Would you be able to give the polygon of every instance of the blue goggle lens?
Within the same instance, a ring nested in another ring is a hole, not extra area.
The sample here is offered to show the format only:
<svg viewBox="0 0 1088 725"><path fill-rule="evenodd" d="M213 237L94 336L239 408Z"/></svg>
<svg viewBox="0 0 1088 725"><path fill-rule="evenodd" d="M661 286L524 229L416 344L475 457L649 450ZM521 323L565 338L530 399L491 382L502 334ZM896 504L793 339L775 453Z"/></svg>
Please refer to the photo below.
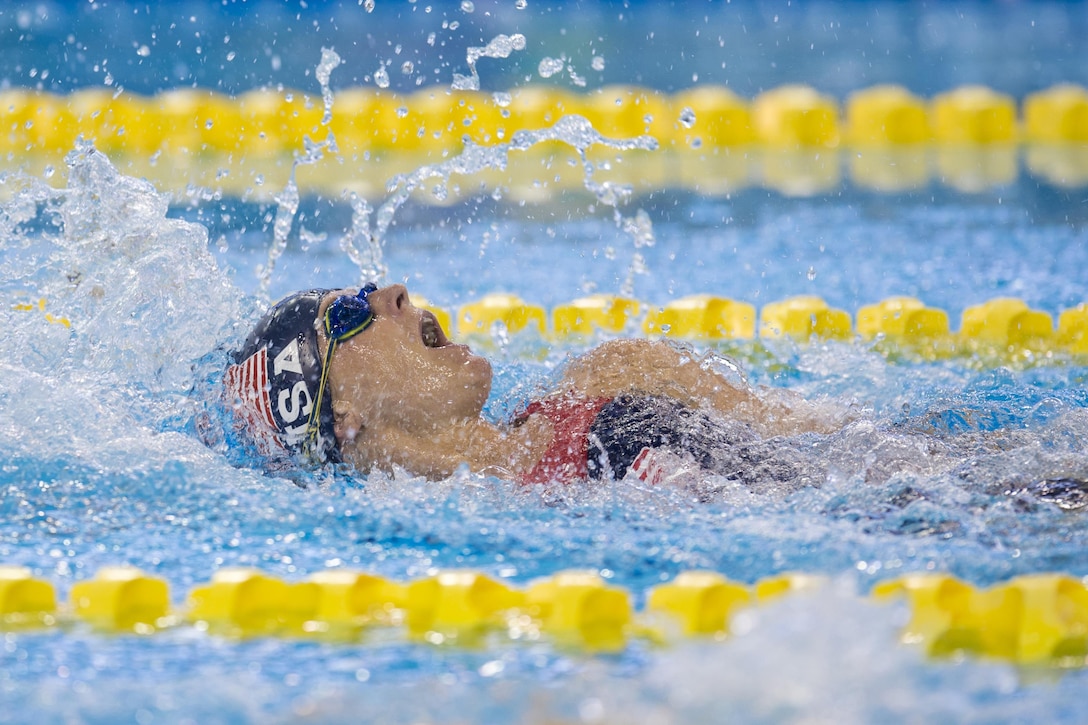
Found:
<svg viewBox="0 0 1088 725"><path fill-rule="evenodd" d="M331 341L342 341L350 338L368 328L373 322L375 318L368 298L369 294L377 290L377 286L372 283L368 283L361 288L357 295L353 296L344 295L338 298L328 307L325 313L325 331Z"/></svg>

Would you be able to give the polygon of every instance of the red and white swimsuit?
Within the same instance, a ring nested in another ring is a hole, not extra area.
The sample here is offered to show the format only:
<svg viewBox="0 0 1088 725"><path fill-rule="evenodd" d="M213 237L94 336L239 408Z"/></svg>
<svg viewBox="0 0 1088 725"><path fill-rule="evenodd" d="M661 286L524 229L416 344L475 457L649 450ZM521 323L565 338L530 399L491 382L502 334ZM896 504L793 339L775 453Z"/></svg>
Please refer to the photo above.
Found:
<svg viewBox="0 0 1088 725"><path fill-rule="evenodd" d="M518 478L524 484L558 483L563 484L604 478L618 480L632 476L648 484L663 483L702 469L736 480L758 484L767 479L790 478L798 471L776 453L776 449L760 443L758 435L745 423L718 418L665 396L625 394L612 398L589 398L570 395L559 395L532 402L514 421L514 425L522 424L532 415L541 415L553 425L553 436L542 457L531 470Z"/></svg>
<svg viewBox="0 0 1088 725"><path fill-rule="evenodd" d="M535 467L519 478L519 482L525 484L554 483L570 483L588 478L589 435L591 427L602 407L609 402L611 398L585 398L564 396L544 399L532 402L516 420L515 424L523 422L531 415L542 415L553 424L553 435L550 444Z"/></svg>

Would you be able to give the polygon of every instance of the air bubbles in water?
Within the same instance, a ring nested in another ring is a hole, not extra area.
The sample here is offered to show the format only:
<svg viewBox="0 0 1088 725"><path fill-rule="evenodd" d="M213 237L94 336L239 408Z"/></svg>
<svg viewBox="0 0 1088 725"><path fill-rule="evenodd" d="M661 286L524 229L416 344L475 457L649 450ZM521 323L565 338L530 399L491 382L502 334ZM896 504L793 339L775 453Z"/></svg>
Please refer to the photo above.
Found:
<svg viewBox="0 0 1088 725"><path fill-rule="evenodd" d="M686 128L690 128L695 124L696 118L695 114L692 108L688 107L684 107L681 112L679 118L679 122Z"/></svg>
<svg viewBox="0 0 1088 725"><path fill-rule="evenodd" d="M528 4L527 0L516 0L515 5L515 9L519 10L523 10L527 8Z"/></svg>
<svg viewBox="0 0 1088 725"><path fill-rule="evenodd" d="M470 0L462 0L460 7L462 11L469 14L474 12L475 8L474 3Z"/></svg>
<svg viewBox="0 0 1088 725"><path fill-rule="evenodd" d="M605 70L605 61L603 57L599 56L593 56L591 63L591 68L594 70L599 72Z"/></svg>
<svg viewBox="0 0 1088 725"><path fill-rule="evenodd" d="M359 4L363 6L367 13L371 13L375 8L375 0L360 0Z"/></svg>

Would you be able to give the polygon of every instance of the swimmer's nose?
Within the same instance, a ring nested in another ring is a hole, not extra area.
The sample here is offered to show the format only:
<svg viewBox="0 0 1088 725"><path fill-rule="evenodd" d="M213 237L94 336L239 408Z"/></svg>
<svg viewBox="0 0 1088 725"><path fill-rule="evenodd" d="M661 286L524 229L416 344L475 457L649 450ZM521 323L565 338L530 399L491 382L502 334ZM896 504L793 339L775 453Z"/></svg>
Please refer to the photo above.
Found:
<svg viewBox="0 0 1088 725"><path fill-rule="evenodd" d="M368 296L375 313L379 316L395 316L406 310L410 305L410 300L407 289L403 284L395 284L380 289Z"/></svg>

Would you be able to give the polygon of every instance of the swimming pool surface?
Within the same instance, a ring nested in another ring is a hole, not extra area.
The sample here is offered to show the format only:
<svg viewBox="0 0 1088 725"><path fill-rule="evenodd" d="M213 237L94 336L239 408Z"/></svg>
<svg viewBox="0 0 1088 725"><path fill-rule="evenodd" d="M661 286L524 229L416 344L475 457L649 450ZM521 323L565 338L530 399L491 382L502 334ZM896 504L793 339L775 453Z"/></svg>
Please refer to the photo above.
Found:
<svg viewBox="0 0 1088 725"><path fill-rule="evenodd" d="M147 635L101 632L84 623L0 633L0 722L798 722L802 721L1083 722L1086 718L1084 662L1020 666L1003 659L963 655L936 659L898 640L909 608L869 597L873 586L915 572L949 573L979 588L1042 571L1088 577L1084 497L1039 486L1044 480L1088 480L1088 391L1084 358L1062 352L925 358L864 341L741 340L714 347L738 360L753 382L856 408L858 420L796 452L823 485L755 493L707 479L701 495L619 484L549 493L466 472L437 483L400 475L300 474L302 483L266 474L237 451L206 446L196 431L206 388L265 303L258 267L268 261L277 203L198 190L170 197L87 145L55 177L7 175L0 221L0 402L0 563L26 566L56 587L59 600L103 566L130 564L167 581L175 607L218 570L242 565L291 582L327 569L351 568L407 583L453 569L473 569L519 589L562 570L592 570L627 593L640 611L651 589L689 570L710 570L749 585L789 571L821 576L825 584L742 613L727 638L679 638L664 645L634 634L619 651L595 653L548 638L491 636L473 646L438 644L380 627L348 639L221 636L185 624ZM529 40L525 51L478 64L483 89L503 90L546 80L557 85L631 83L673 92L696 83L726 84L745 97L785 83L807 82L839 98L860 87L895 81L927 96L964 83L980 83L1017 97L1062 81L1085 84L1088 11L1078 3L950 4L549 4L391 5L240 3L212 11L200 4L58 6L26 4L4 12L2 83L63 93L105 82L146 95L193 84L235 94L272 82L321 95L313 76L322 45L336 48L345 63L331 74L331 91L370 83L384 64L394 88L453 81L469 46L517 31ZM639 247L592 195L574 194L525 205L486 196L440 206L407 202L381 247L388 277L450 311L494 291L511 292L548 310L591 292L628 293L653 307L702 292L762 305L810 294L850 313L892 295L913 295L957 323L968 306L1012 296L1054 317L1088 300L1088 187L1055 185L1027 171L1021 155L1015 178L968 193L937 179L903 192L877 192L846 180L800 198L754 185L720 196L675 188L635 194L620 212L651 221L654 244ZM266 291L269 300L301 287L358 283L361 271L340 246L354 223L349 201L304 193ZM496 363L488 415L502 419L542 387L584 343L499 334L480 343ZM573 71L541 79L542 57L565 58ZM105 26L132 40L104 47Z"/></svg>

